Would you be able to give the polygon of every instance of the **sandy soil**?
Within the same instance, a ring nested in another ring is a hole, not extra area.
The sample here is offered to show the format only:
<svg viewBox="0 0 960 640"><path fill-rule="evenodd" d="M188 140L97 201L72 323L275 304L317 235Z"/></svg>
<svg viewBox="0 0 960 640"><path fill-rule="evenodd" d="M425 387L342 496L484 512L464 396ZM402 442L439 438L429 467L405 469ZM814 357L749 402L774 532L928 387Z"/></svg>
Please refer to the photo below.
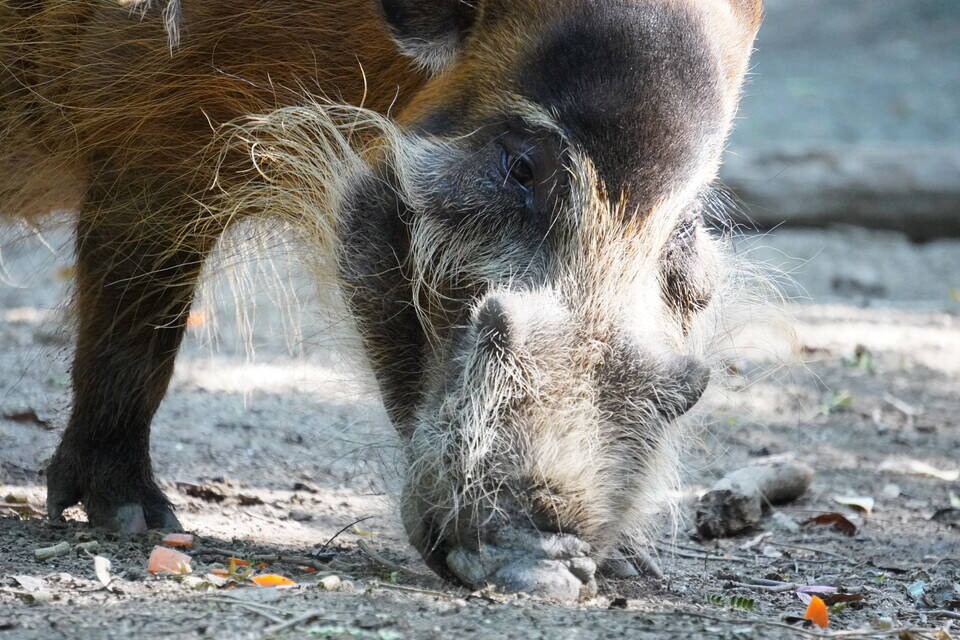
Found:
<svg viewBox="0 0 960 640"><path fill-rule="evenodd" d="M664 531L653 547L664 577L606 581L597 599L572 606L459 590L433 578L405 540L390 497L397 476L394 438L364 375L356 373L342 326L329 319L317 320L316 304L297 278L271 273L245 307L257 306L256 322L233 322L229 303L201 302L205 317L192 331L153 431L154 465L185 526L198 536L191 552L195 578L225 561L223 549L250 561L269 556L268 570L294 578L296 587L216 589L193 579L149 575L144 569L157 535L123 538L84 527L79 509L61 526L0 507L0 638L407 638L770 638L814 635L810 629L788 629L784 618L804 613L795 586L829 585L864 598L832 612L830 630L859 631L844 637L893 637L899 628L929 629L902 638L947 638L931 631L960 626L960 328L960 269L947 268L960 258L960 241L917 247L894 236L849 231L784 233L753 241L754 251L790 269L806 296L790 305L803 354L794 363L772 367L768 353L757 351L735 360L728 390L711 392L703 405L709 427L689 457L690 475L684 505L727 471L770 457L792 456L816 468L814 483L808 493L741 537L706 543L693 538L684 526ZM69 251L51 252L35 239L17 241L12 229L3 240L0 293L0 502L24 501L42 510L45 460L52 452L68 406L69 329L62 310L69 281ZM113 565L108 589L97 580L91 555L80 552L37 562L33 550L66 540L72 546L90 539ZM796 524L824 512L843 512L858 529L853 537L824 526ZM868 516L836 503L835 496L871 496L877 504ZM331 574L343 580L332 592L320 585ZM290 334L303 351L286 349ZM297 317L306 329L296 337Z"/></svg>

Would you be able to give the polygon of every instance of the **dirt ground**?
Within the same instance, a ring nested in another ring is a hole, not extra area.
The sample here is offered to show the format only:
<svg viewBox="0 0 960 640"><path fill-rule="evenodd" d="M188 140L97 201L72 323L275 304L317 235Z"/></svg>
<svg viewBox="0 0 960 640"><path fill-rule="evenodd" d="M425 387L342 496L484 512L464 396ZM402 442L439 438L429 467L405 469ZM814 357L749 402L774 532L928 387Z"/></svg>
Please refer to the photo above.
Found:
<svg viewBox="0 0 960 640"><path fill-rule="evenodd" d="M793 272L789 308L799 340L799 356L779 365L775 349L748 352L731 359L731 381L702 402L707 428L688 456L689 478L681 503L687 505L724 473L748 464L786 455L807 463L817 471L809 492L741 536L708 543L694 538L684 522L664 530L651 549L665 576L604 581L598 598L572 606L456 589L432 576L405 540L391 497L398 477L396 443L367 380L346 355L350 340L340 324L320 315L302 280L261 264L245 269L263 274L239 294L256 314L232 319L231 295L204 299L153 431L154 468L187 529L195 533L191 577L152 575L144 570L157 534L124 538L84 527L79 509L65 525L29 516L30 506L43 510L45 459L52 453L68 407L69 328L63 309L70 278L69 251L51 252L38 240L9 229L0 246L0 503L0 547L0 638L341 638L400 639L767 638L817 636L819 630L786 626L805 611L796 588L828 585L863 599L833 608L828 632L849 637L949 638L960 632L960 241L911 246L899 236L851 230L792 232L751 240L751 253ZM268 564L253 571L278 573L296 580L291 588L243 586L218 588L203 579L209 569L225 566L227 555ZM843 513L857 529L851 537L828 526L798 524L829 511ZM870 515L837 503L836 497L873 497ZM33 550L66 541L67 555L37 561ZM108 588L95 575L93 554L111 561ZM76 550L77 543L98 541L94 554ZM52 234L50 245L63 244L65 236Z"/></svg>

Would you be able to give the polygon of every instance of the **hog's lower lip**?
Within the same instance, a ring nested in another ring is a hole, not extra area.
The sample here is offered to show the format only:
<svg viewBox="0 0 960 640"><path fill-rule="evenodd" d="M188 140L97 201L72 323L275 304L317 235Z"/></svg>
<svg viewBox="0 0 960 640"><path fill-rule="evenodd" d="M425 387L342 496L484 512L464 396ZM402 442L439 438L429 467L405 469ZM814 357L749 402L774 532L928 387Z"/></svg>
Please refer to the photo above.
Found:
<svg viewBox="0 0 960 640"><path fill-rule="evenodd" d="M481 544L475 549L455 548L446 555L447 566L460 580L475 588L490 585L505 593L521 592L549 599L568 602L590 597L596 593L595 562L589 557L590 547L573 536L512 529L506 529L493 535L493 544Z"/></svg>

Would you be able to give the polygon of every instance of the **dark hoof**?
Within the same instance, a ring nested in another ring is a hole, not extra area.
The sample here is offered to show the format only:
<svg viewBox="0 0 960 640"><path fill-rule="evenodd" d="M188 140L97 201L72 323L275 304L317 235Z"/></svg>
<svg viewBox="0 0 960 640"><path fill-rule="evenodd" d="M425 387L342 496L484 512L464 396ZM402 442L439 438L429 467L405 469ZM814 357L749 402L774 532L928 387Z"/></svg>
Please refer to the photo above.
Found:
<svg viewBox="0 0 960 640"><path fill-rule="evenodd" d="M65 509L81 502L91 525L123 533L140 533L150 529L158 529L168 531L181 531L182 527L165 496L151 480L144 480L139 473L132 477L122 474L112 478L105 475L95 475L86 470L111 467L97 464L82 465L66 462L58 454L51 462L47 470L47 515L52 520L60 520Z"/></svg>
<svg viewBox="0 0 960 640"><path fill-rule="evenodd" d="M168 531L182 531L182 526L170 508L166 506L145 509L139 503L127 503L119 506L112 510L105 513L87 508L90 525L129 534L141 533L151 529L156 529Z"/></svg>

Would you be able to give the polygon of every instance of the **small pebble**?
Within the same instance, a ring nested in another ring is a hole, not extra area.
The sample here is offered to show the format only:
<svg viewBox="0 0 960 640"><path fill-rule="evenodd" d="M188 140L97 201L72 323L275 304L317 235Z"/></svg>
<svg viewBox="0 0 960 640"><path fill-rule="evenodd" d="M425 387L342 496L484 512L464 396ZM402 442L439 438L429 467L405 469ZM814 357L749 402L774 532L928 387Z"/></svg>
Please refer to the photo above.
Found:
<svg viewBox="0 0 960 640"><path fill-rule="evenodd" d="M336 575L331 575L323 577L319 582L319 586L326 591L335 591L341 588L342 584L342 581L340 577Z"/></svg>
<svg viewBox="0 0 960 640"><path fill-rule="evenodd" d="M312 521L314 517L313 514L304 511L298 510L294 510L289 513L290 520L291 519L298 522L305 522Z"/></svg>

